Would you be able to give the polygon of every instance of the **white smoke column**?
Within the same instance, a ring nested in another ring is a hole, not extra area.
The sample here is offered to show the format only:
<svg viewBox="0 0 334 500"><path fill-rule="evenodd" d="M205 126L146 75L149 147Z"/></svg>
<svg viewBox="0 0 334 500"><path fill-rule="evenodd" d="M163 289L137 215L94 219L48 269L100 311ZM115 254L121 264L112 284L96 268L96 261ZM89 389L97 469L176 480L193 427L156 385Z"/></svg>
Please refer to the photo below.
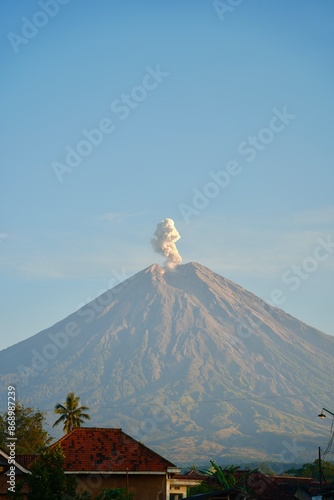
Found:
<svg viewBox="0 0 334 500"><path fill-rule="evenodd" d="M162 221L158 223L152 239L151 241L154 251L164 256L166 259L165 265L170 268L174 268L174 267L182 262L182 258L179 254L175 244L175 242L179 240L181 236L176 229L173 220L169 218L167 218Z"/></svg>

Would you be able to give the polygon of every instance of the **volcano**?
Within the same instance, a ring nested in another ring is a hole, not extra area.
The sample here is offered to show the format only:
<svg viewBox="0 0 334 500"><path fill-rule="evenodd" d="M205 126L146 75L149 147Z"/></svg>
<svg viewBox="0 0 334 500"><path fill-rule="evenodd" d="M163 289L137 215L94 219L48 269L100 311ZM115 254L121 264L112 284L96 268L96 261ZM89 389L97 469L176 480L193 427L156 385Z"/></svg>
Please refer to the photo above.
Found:
<svg viewBox="0 0 334 500"><path fill-rule="evenodd" d="M0 352L1 404L6 408L7 385L16 385L18 399L24 404L47 411L50 424L54 421L53 408L56 403L64 401L69 390L81 397L82 404L89 406L92 426L119 427L176 463L203 463L211 459L228 462L262 460L280 461L284 463L313 461L319 445L325 446L328 428L316 417L323 406L332 407L334 338L315 329L267 303L240 286L197 263L188 263L169 270L154 264L111 289L55 325L11 347Z"/></svg>

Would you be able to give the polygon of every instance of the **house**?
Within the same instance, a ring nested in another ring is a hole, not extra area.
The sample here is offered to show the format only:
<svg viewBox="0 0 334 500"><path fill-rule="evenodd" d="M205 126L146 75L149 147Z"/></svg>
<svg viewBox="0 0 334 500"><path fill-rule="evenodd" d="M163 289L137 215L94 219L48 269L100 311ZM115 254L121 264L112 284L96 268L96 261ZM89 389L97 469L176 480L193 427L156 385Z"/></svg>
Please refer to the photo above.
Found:
<svg viewBox="0 0 334 500"><path fill-rule="evenodd" d="M174 475L174 477L170 479L170 493L169 500L181 500L186 498L188 490L199 485L202 481L206 479L205 475L195 470L191 470L183 474L178 474Z"/></svg>
<svg viewBox="0 0 334 500"><path fill-rule="evenodd" d="M89 491L94 499L104 488L124 488L130 493L134 493L135 499L146 500L156 499L163 500L169 500L170 482L174 475L181 471L175 465L119 429L109 428L94 428L82 427L73 430L51 446L51 448L60 445L65 456L65 463L64 468L66 474L74 474L78 482L78 492Z"/></svg>
<svg viewBox="0 0 334 500"><path fill-rule="evenodd" d="M256 470L249 475L247 483L253 492L254 496L257 500L288 500L298 499L309 500L320 494L320 491L325 491L320 486L319 482L315 481L311 478L303 478L287 476L267 476ZM194 499L199 500L203 499L212 500L224 499L228 498L231 500L237 499L239 500L244 497L237 487L227 490L218 490L203 494L186 497L180 497L186 500L190 500ZM213 487L218 485L212 479L206 476L205 481ZM236 480L247 471L235 471ZM201 479L199 474L198 479ZM196 475L192 478L195 479Z"/></svg>
<svg viewBox="0 0 334 500"><path fill-rule="evenodd" d="M88 491L94 499L104 488L123 488L134 495L135 500L182 500L187 498L188 488L199 485L203 480L213 481L197 471L190 471L185 474L181 474L181 470L172 463L119 429L109 428L92 428L84 427L75 429L50 446L51 449L59 445L64 453L65 459L64 468L65 474L75 475L78 483L77 493ZM268 477L257 471L253 471L248 479L248 483L259 500L290 500L298 498L306 500L319 493L320 489L319 483L309 478L297 478L280 476ZM21 493L26 494L29 490L24 480L29 473L33 463L39 457L30 455L16 455L14 464L16 484L23 483ZM11 479L9 462L11 458L6 452L0 449L0 498L6 498ZM228 492L222 490L196 497L210 499L226 498L227 492L231 500L235 498L240 499L240 494L235 488ZM327 498L333 498L331 488L323 486L322 491L327 491ZM236 476L241 475L246 471L237 471Z"/></svg>
<svg viewBox="0 0 334 500"><path fill-rule="evenodd" d="M125 488L129 493L133 493L136 500L170 500L171 479L182 470L172 463L119 429L109 428L93 428L84 427L75 429L50 446L51 449L59 445L65 455L64 474L72 474L76 476L78 484L77 493L88 491L94 499L104 488ZM29 469L36 457L18 456L15 464L16 470L16 481L30 473ZM0 478L0 497L6 497L8 490L6 471L8 470L8 455L1 450L2 471ZM28 490L25 484L23 493Z"/></svg>
<svg viewBox="0 0 334 500"><path fill-rule="evenodd" d="M321 487L320 483L311 478L303 477L281 476L271 476L270 479L280 486L285 491L293 494L296 498L304 500L310 500L320 494L320 492L323 492L325 487Z"/></svg>

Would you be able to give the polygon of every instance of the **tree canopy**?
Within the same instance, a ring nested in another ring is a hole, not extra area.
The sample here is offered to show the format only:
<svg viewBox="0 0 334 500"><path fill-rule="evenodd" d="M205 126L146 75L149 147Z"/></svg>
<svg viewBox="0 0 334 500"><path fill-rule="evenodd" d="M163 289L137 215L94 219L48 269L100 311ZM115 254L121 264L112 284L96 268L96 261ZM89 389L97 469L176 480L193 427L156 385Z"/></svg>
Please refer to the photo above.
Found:
<svg viewBox="0 0 334 500"><path fill-rule="evenodd" d="M21 403L16 403L15 408L15 425L16 423L15 436L17 438L16 445L16 454L38 454L51 442L52 438L47 431L42 428L45 420L45 414L42 412L29 407L24 407ZM0 414L0 447L7 450L8 424L7 422L8 412L6 411Z"/></svg>
<svg viewBox="0 0 334 500"><path fill-rule="evenodd" d="M310 477L316 480L319 480L319 460L317 459L312 463L307 463L303 464L301 468L292 468L284 472L286 474L297 477ZM325 460L321 460L321 469L323 474L323 478L328 482L334 482L334 464Z"/></svg>
<svg viewBox="0 0 334 500"><path fill-rule="evenodd" d="M74 476L70 475L66 475L63 469L64 459L64 455L60 445L43 451L33 464L31 468L31 474L27 475L27 479L30 490L28 496L28 500L58 500L61 498L71 498L75 497L76 487L76 480Z"/></svg>

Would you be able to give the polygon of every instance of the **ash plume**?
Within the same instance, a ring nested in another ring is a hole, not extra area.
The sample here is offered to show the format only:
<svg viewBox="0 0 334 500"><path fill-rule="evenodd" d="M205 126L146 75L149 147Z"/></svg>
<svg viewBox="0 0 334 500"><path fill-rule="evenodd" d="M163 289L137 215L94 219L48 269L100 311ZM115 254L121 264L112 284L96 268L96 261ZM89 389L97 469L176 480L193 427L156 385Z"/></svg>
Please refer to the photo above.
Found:
<svg viewBox="0 0 334 500"><path fill-rule="evenodd" d="M151 243L155 252L162 255L166 258L165 265L170 268L174 268L174 267L182 262L182 259L176 247L175 242L179 240L181 236L176 229L173 220L169 218L167 218L158 223L151 241Z"/></svg>

